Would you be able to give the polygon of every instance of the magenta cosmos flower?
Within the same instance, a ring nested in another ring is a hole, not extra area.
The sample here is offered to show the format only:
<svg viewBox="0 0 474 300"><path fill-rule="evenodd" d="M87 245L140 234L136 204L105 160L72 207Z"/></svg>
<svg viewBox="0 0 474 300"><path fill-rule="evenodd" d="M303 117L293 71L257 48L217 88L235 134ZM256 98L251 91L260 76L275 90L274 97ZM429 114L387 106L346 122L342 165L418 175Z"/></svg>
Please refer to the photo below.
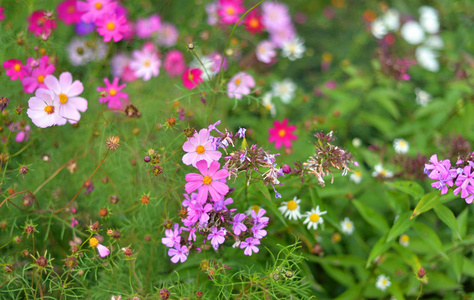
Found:
<svg viewBox="0 0 474 300"><path fill-rule="evenodd" d="M3 62L3 67L8 70L6 70L6 75L10 77L11 80L15 80L17 79L22 80L23 78L27 73L25 66L24 66L20 60L16 59L11 59Z"/></svg>
<svg viewBox="0 0 474 300"><path fill-rule="evenodd" d="M110 250L105 246L101 244L99 244L98 243L97 248L99 254L102 258L108 256L110 254Z"/></svg>
<svg viewBox="0 0 474 300"><path fill-rule="evenodd" d="M44 128L55 125L63 125L67 122L59 114L59 107L58 102L53 92L46 89L37 89L35 96L30 98L28 102L28 107L27 114L35 125L41 128Z"/></svg>
<svg viewBox="0 0 474 300"><path fill-rule="evenodd" d="M185 189L188 194L198 189L197 201L201 203L206 202L209 194L214 202L218 201L229 192L229 188L224 182L229 173L224 169L219 170L220 165L217 161L213 161L208 168L208 164L206 160L202 160L197 162L196 166L201 174L194 173L190 173L185 176L186 182Z"/></svg>
<svg viewBox="0 0 474 300"><path fill-rule="evenodd" d="M97 19L101 18L103 14L114 12L117 6L117 2L112 0L87 0L85 1L77 1L77 7L78 11L83 13L81 20L86 23L94 23Z"/></svg>
<svg viewBox="0 0 474 300"><path fill-rule="evenodd" d="M203 71L197 68L193 69L189 68L187 69L186 69L182 76L183 84L186 88L190 90L196 88L199 84L203 82L203 79L201 78L202 72Z"/></svg>
<svg viewBox="0 0 474 300"><path fill-rule="evenodd" d="M76 123L80 120L81 116L79 112L86 112L88 104L87 100L81 97L77 97L83 92L83 84L77 80L73 82L72 76L70 72L65 72L60 75L59 80L54 76L52 75L47 76L44 81L46 85L54 94L56 99L59 104L59 114L68 120L72 124Z"/></svg>
<svg viewBox="0 0 474 300"><path fill-rule="evenodd" d="M45 88L46 86L44 82L45 78L49 75L54 73L56 67L52 64L49 64L49 56L44 56L39 59L28 58L27 60L26 69L28 73L22 80L23 87L25 93L33 93L36 89L41 88Z"/></svg>
<svg viewBox="0 0 474 300"><path fill-rule="evenodd" d="M245 12L245 8L242 4L242 0L219 0L217 12L220 17L220 21L225 24L233 24L237 22L240 18L239 14L241 14Z"/></svg>
<svg viewBox="0 0 474 300"><path fill-rule="evenodd" d="M250 94L252 88L255 87L255 81L252 76L244 72L239 72L230 80L227 86L228 90L228 97L231 98L241 99L244 95L246 95Z"/></svg>
<svg viewBox="0 0 474 300"><path fill-rule="evenodd" d="M193 137L189 139L183 145L183 150L187 153L183 156L182 160L184 164L188 165L192 164L195 168L198 161L205 160L209 164L220 159L222 153L218 151L213 149L211 140L210 139L210 134L208 130L204 128L205 129L201 129L199 133L195 133Z"/></svg>
<svg viewBox="0 0 474 300"><path fill-rule="evenodd" d="M126 85L126 84L119 85L119 78L116 76L111 84L108 78L104 78L105 87L97 87L97 91L100 92L104 91L107 92L107 96L99 98L99 103L107 103L109 108L114 109L121 109L123 106L122 100L128 100L128 96L126 93L120 92Z"/></svg>
<svg viewBox="0 0 474 300"><path fill-rule="evenodd" d="M274 121L274 127L269 129L269 142L271 143L275 142L275 147L278 149L283 145L288 148L292 146L291 140L296 140L297 136L291 133L297 129L295 125L288 126L288 119L284 119L281 123L277 120Z"/></svg>
<svg viewBox="0 0 474 300"><path fill-rule="evenodd" d="M97 32L104 38L104 42L108 42L112 40L115 42L122 40L124 36L128 29L128 21L124 15L118 16L114 13L112 14L104 14L96 20Z"/></svg>
<svg viewBox="0 0 474 300"><path fill-rule="evenodd" d="M183 74L186 68L186 66L183 54L178 50L170 50L166 55L164 59L164 68L167 73L168 73L169 77L174 77L179 76Z"/></svg>
<svg viewBox="0 0 474 300"><path fill-rule="evenodd" d="M28 19L29 25L28 30L33 33L34 33L36 37L38 37L43 34L49 36L54 29L56 28L56 24L55 20L51 18L46 16L46 12L42 10L38 11L35 11L30 15Z"/></svg>
<svg viewBox="0 0 474 300"><path fill-rule="evenodd" d="M77 7L77 0L67 0L62 2L57 6L57 10L58 18L59 19L65 23L66 25L75 24L79 23L82 15L82 13L78 11Z"/></svg>

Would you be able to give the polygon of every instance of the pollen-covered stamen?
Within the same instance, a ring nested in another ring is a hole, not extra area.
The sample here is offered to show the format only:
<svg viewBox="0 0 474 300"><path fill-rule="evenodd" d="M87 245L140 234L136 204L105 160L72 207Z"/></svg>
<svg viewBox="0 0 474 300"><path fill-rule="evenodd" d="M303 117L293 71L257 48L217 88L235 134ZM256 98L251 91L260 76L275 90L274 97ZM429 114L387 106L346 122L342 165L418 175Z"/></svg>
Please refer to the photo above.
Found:
<svg viewBox="0 0 474 300"><path fill-rule="evenodd" d="M284 137L286 135L286 131L284 129L280 129L278 133L278 134L280 137Z"/></svg>
<svg viewBox="0 0 474 300"><path fill-rule="evenodd" d="M259 26L259 22L258 19L254 18L252 18L249 24L251 26L249 27L256 28Z"/></svg>
<svg viewBox="0 0 474 300"><path fill-rule="evenodd" d="M118 93L117 92L116 90L112 88L112 89L109 90L109 94L110 96L114 96Z"/></svg>
<svg viewBox="0 0 474 300"><path fill-rule="evenodd" d="M59 93L59 99L61 104L64 104L68 102L68 98L67 95L61 93L60 95Z"/></svg>
<svg viewBox="0 0 474 300"><path fill-rule="evenodd" d="M196 153L201 154L205 152L205 148L201 145L200 145L196 147Z"/></svg>
<svg viewBox="0 0 474 300"><path fill-rule="evenodd" d="M102 7L102 3L100 2L96 2L94 5L97 10L100 10Z"/></svg>
<svg viewBox="0 0 474 300"><path fill-rule="evenodd" d="M239 78L238 77L235 81L235 83L237 86L241 84L241 79Z"/></svg>
<svg viewBox="0 0 474 300"><path fill-rule="evenodd" d="M115 23L111 22L109 22L106 24L106 28L111 31L113 31L115 28Z"/></svg>
<svg viewBox="0 0 474 300"><path fill-rule="evenodd" d="M48 105L44 107L44 111L48 114L50 114L54 113L54 106Z"/></svg>
<svg viewBox="0 0 474 300"><path fill-rule="evenodd" d="M313 223L319 222L317 221L321 218L320 217L318 214L314 213L310 215L310 221Z"/></svg>
<svg viewBox="0 0 474 300"><path fill-rule="evenodd" d="M209 176L204 176L203 181L204 184L206 185L210 185L212 181L212 178Z"/></svg>
<svg viewBox="0 0 474 300"><path fill-rule="evenodd" d="M14 70L18 72L19 71L21 70L21 65L19 64L15 64L14 66Z"/></svg>
<svg viewBox="0 0 474 300"><path fill-rule="evenodd" d="M146 67L150 66L151 62L150 64L150 60L149 62L148 60L144 62L144 64Z"/></svg>
<svg viewBox="0 0 474 300"><path fill-rule="evenodd" d="M40 83L43 83L45 78L45 76L44 75L40 75L37 77L37 81Z"/></svg>
<svg viewBox="0 0 474 300"><path fill-rule="evenodd" d="M234 8L230 7L226 9L226 11L228 15L233 15L235 12Z"/></svg>

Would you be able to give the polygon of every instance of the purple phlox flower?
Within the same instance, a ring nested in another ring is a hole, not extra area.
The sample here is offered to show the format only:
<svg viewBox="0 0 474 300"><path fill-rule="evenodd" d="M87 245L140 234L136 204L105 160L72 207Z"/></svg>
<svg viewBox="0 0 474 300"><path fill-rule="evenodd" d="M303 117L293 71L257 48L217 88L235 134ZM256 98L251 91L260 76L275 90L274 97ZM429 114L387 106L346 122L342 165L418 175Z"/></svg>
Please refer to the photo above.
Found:
<svg viewBox="0 0 474 300"><path fill-rule="evenodd" d="M219 170L220 165L217 161L213 161L208 167L207 161L201 160L195 164L201 174L194 173L190 173L185 176L186 182L185 189L188 194L198 189L197 201L202 203L206 202L209 194L214 202L219 201L221 197L227 194L230 188L222 181L230 175L226 169Z"/></svg>
<svg viewBox="0 0 474 300"><path fill-rule="evenodd" d="M221 200L218 201L214 203L214 209L217 213L218 212L222 210L228 211L229 209L225 206L232 204L234 199L230 198L225 199L225 197L222 197Z"/></svg>
<svg viewBox="0 0 474 300"><path fill-rule="evenodd" d="M258 213L253 210L251 212L251 217L253 218L253 222L255 225L264 224L268 224L269 220L269 218L267 217L263 217L263 216L266 212L266 210L261 208L262 209L259 209Z"/></svg>
<svg viewBox="0 0 474 300"><path fill-rule="evenodd" d="M225 240L225 236L227 232L225 228L220 228L218 231L216 226L211 229L211 232L206 239L211 241L211 244L216 251L221 243L222 244L223 244Z"/></svg>
<svg viewBox="0 0 474 300"><path fill-rule="evenodd" d="M455 195L459 194L460 191L461 193L461 198L464 198L467 203L472 203L474 196L474 170L471 171L472 167L469 165L464 167L463 171L457 178L454 184L458 187L457 188L453 190Z"/></svg>
<svg viewBox="0 0 474 300"><path fill-rule="evenodd" d="M197 238L196 235L197 228L193 227L183 227L182 230L187 231L189 231L188 241L190 242L192 241L196 241Z"/></svg>
<svg viewBox="0 0 474 300"><path fill-rule="evenodd" d="M179 224L174 224L174 229L166 229L165 232L166 237L164 238L162 238L162 243L168 247L173 247L180 244L181 238L180 233L181 235L181 229L179 228Z"/></svg>
<svg viewBox="0 0 474 300"><path fill-rule="evenodd" d="M253 226L251 229L252 232L254 237L258 239L260 239L267 235L267 231L263 229L263 228L267 226L267 224L263 223L262 224L258 224Z"/></svg>
<svg viewBox="0 0 474 300"><path fill-rule="evenodd" d="M221 121L219 120L213 124L209 125L208 128L210 134L213 130L214 130L218 132L219 134L223 134L223 133L219 131L216 127L218 125L220 125Z"/></svg>
<svg viewBox="0 0 474 300"><path fill-rule="evenodd" d="M198 221L202 223L206 222L209 220L209 216L210 215L206 214L212 210L212 205L208 203L207 202L204 206L201 202L193 200L194 201L191 201L188 208L188 212L187 221L194 223Z"/></svg>
<svg viewBox="0 0 474 300"><path fill-rule="evenodd" d="M425 164L425 168L426 170L430 170L431 172L429 175L430 178L434 180L438 179L438 173L447 173L451 166L450 160L449 159L439 162L436 154L432 155L429 161L432 164Z"/></svg>
<svg viewBox="0 0 474 300"><path fill-rule="evenodd" d="M247 129L245 128L239 128L238 133L237 131L237 136L240 138L245 138L245 134Z"/></svg>
<svg viewBox="0 0 474 300"><path fill-rule="evenodd" d="M233 219L233 232L237 235L239 235L247 230L247 226L241 222L247 217L247 215L242 213L239 213L235 215Z"/></svg>
<svg viewBox="0 0 474 300"><path fill-rule="evenodd" d="M246 151L240 155L240 162L243 163L247 158L247 151Z"/></svg>
<svg viewBox="0 0 474 300"><path fill-rule="evenodd" d="M259 250L256 246L256 245L260 245L260 240L252 237L250 237L240 243L240 248L243 249L245 248L244 253L246 255L247 255L251 256L253 251L255 253L259 252Z"/></svg>
<svg viewBox="0 0 474 300"><path fill-rule="evenodd" d="M438 173L438 178L433 178L430 174L430 178L438 181L432 183L431 186L440 190L442 195L447 193L449 188L448 187L448 186L452 187L453 185L453 180L450 173L448 172L444 173Z"/></svg>
<svg viewBox="0 0 474 300"><path fill-rule="evenodd" d="M185 246L180 246L178 243L175 247L168 250L168 255L172 257L170 262L177 263L179 260L182 264L186 260L189 254L189 249Z"/></svg>

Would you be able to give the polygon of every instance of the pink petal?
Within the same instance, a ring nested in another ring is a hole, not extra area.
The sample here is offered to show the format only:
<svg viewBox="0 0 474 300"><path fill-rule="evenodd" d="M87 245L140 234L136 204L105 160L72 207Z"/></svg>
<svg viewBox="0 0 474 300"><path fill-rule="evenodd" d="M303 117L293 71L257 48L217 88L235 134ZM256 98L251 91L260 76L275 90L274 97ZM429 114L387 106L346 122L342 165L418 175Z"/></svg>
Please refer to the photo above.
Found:
<svg viewBox="0 0 474 300"><path fill-rule="evenodd" d="M69 96L67 97L74 97L79 95L83 92L84 88L82 83L79 81L77 80L72 83L72 84L65 93Z"/></svg>
<svg viewBox="0 0 474 300"><path fill-rule="evenodd" d="M229 174L227 170L226 169L222 169L215 173L212 177L213 180L220 180L228 177Z"/></svg>
<svg viewBox="0 0 474 300"><path fill-rule="evenodd" d="M217 181L212 181L211 185L213 189L214 189L220 194L224 195L228 193L229 189L229 187L225 184L221 182Z"/></svg>
<svg viewBox="0 0 474 300"><path fill-rule="evenodd" d="M196 163L196 164L197 169L203 174L201 175L207 176L208 172L208 164L205 160L201 160Z"/></svg>
<svg viewBox="0 0 474 300"><path fill-rule="evenodd" d="M208 173L207 175L214 178L213 176L220 167L220 165L217 161L213 161L210 165L209 168Z"/></svg>
<svg viewBox="0 0 474 300"><path fill-rule="evenodd" d="M207 199L209 192L209 186L207 185L203 185L200 189L199 187L199 192L196 200L201 203L205 203Z"/></svg>
<svg viewBox="0 0 474 300"><path fill-rule="evenodd" d="M203 182L202 181L200 182L196 181L194 182L189 182L185 185L185 189L188 194L196 190L202 186L203 186Z"/></svg>
<svg viewBox="0 0 474 300"><path fill-rule="evenodd" d="M68 92L71 86L72 82L72 77L71 73L67 72L64 72L60 75L59 80L59 84L61 88L62 92L69 95Z"/></svg>
<svg viewBox="0 0 474 300"><path fill-rule="evenodd" d="M193 164L194 160L195 160L196 154L194 153L186 153L182 158L182 160L185 165L189 165Z"/></svg>
<svg viewBox="0 0 474 300"><path fill-rule="evenodd" d="M103 244L99 244L97 245L97 249L99 253L99 254L101 257L105 257L109 255L110 254L110 250L105 246L101 245Z"/></svg>
<svg viewBox="0 0 474 300"><path fill-rule="evenodd" d="M72 97L68 99L68 102L72 104L75 108L76 109L81 112L85 112L87 110L88 106L88 101L85 99L81 97Z"/></svg>
<svg viewBox="0 0 474 300"><path fill-rule="evenodd" d="M44 82L47 87L54 92L54 93L59 95L61 91L61 88L58 80L55 76L51 75L49 75L45 77Z"/></svg>
<svg viewBox="0 0 474 300"><path fill-rule="evenodd" d="M185 142L183 145L182 149L186 152L195 152L196 147L192 142L191 140L194 140L192 139L190 140Z"/></svg>

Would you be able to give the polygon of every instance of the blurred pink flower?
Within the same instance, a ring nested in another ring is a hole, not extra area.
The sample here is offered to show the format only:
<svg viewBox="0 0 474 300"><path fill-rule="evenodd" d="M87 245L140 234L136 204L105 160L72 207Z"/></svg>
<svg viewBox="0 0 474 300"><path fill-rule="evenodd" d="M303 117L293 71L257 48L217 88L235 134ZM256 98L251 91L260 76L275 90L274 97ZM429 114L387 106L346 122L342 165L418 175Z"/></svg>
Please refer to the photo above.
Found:
<svg viewBox="0 0 474 300"><path fill-rule="evenodd" d="M256 33L263 33L265 28L265 27L262 22L262 15L259 14L257 10L252 10L251 12L247 14L244 21L245 27L245 29L251 33L252 35Z"/></svg>
<svg viewBox="0 0 474 300"><path fill-rule="evenodd" d="M42 10L38 10L40 11L34 11L28 18L29 25L28 28L29 31L35 34L36 38L43 34L48 37L51 33L56 27L56 21L46 15L46 11Z"/></svg>
<svg viewBox="0 0 474 300"><path fill-rule="evenodd" d="M4 8L3 6L0 6L0 21L3 21L5 19Z"/></svg>
<svg viewBox="0 0 474 300"><path fill-rule="evenodd" d="M215 51L208 55L208 57L212 62L212 64L210 68L212 72L217 73L219 73L221 68L221 63L224 70L224 71L228 69L228 65L227 58L225 57L223 58L221 53ZM222 60L222 59L224 59L223 63Z"/></svg>
<svg viewBox="0 0 474 300"><path fill-rule="evenodd" d="M245 12L245 8L242 3L242 0L219 0L218 3L218 7L217 11L220 18L221 16L220 21L225 24L235 24L240 18L239 14L241 14Z"/></svg>
<svg viewBox="0 0 474 300"><path fill-rule="evenodd" d="M182 77L183 84L186 88L190 90L196 88L199 84L203 82L203 79L201 78L202 72L200 69L196 68L195 69L187 68L183 74Z"/></svg>
<svg viewBox="0 0 474 300"><path fill-rule="evenodd" d="M297 136L291 133L296 130L296 126L292 125L288 126L288 119L284 119L281 123L276 119L273 124L274 126L273 128L269 128L269 142L271 143L275 142L275 146L278 150L283 145L289 149L292 145L291 140L296 140Z"/></svg>
<svg viewBox="0 0 474 300"><path fill-rule="evenodd" d="M110 250L105 246L101 244L99 244L97 245L97 249L99 253L99 254L101 257L105 257L109 255L110 254Z"/></svg>
<svg viewBox="0 0 474 300"><path fill-rule="evenodd" d="M217 24L219 20L219 16L217 11L218 7L217 3L213 2L212 2L208 4L205 9L208 16L207 21L208 24L212 26Z"/></svg>
<svg viewBox="0 0 474 300"><path fill-rule="evenodd" d="M178 50L170 50L166 55L164 59L164 66L165 70L168 74L170 77L174 77L179 76L183 74L186 68L186 64L184 59L184 55Z"/></svg>
<svg viewBox="0 0 474 300"><path fill-rule="evenodd" d="M145 47L141 50L137 50L133 51L133 58L130 64L130 68L134 71L134 76L139 78L143 78L144 81L148 81L151 77L155 77L159 75L159 70L161 65L161 61L158 57L158 55L155 51L151 51Z"/></svg>
<svg viewBox="0 0 474 300"><path fill-rule="evenodd" d="M58 19L62 21L67 25L74 24L78 24L80 21L82 14L82 13L77 10L77 0L66 0L62 2L57 6L57 11Z"/></svg>
<svg viewBox="0 0 474 300"><path fill-rule="evenodd" d="M23 127L20 122L11 123L9 127L12 132L18 132L15 137L15 141L18 143L25 142L27 141L29 137L29 133L31 128L30 125L26 125Z"/></svg>
<svg viewBox="0 0 474 300"><path fill-rule="evenodd" d="M115 42L122 40L124 36L128 29L128 22L125 16L118 16L114 13L112 14L103 14L100 18L96 19L97 31L99 35L103 36L104 42L108 42L112 40Z"/></svg>
<svg viewBox="0 0 474 300"><path fill-rule="evenodd" d="M55 72L55 67L53 64L49 64L49 56L44 56L39 59L28 58L27 61L26 67L28 74L22 79L22 83L24 88L24 93L33 93L36 89L41 88L46 88L44 81L47 76Z"/></svg>
<svg viewBox="0 0 474 300"><path fill-rule="evenodd" d="M296 33L294 26L290 23L290 24L284 27L282 27L271 32L270 37L270 39L277 47L282 48L285 43L291 40L295 37Z"/></svg>
<svg viewBox="0 0 474 300"><path fill-rule="evenodd" d="M245 95L251 94L251 89L255 87L255 81L252 76L244 72L239 72L231 79L227 85L227 94L229 98L233 98L240 99Z"/></svg>
<svg viewBox="0 0 474 300"><path fill-rule="evenodd" d="M107 103L109 108L114 109L120 109L124 106L121 100L128 101L128 94L120 92L126 85L126 84L119 85L119 78L116 76L111 84L108 78L104 78L105 87L97 87L97 91L101 92L106 91L108 95L99 98L99 103Z"/></svg>
<svg viewBox="0 0 474 300"><path fill-rule="evenodd" d="M178 28L177 30L176 26L170 23L163 23L160 29L158 30L157 35L157 43L162 46L169 47L176 45L179 35Z"/></svg>
<svg viewBox="0 0 474 300"><path fill-rule="evenodd" d="M291 24L291 18L288 12L288 6L284 4L280 3L272 2L264 2L261 7L262 7L262 22L265 26L265 27L270 33L274 31L279 30L286 27Z"/></svg>
<svg viewBox="0 0 474 300"><path fill-rule="evenodd" d="M16 59L11 59L3 62L3 67L8 70L6 70L6 75L10 77L11 80L15 80L17 79L22 80L25 75L27 75L27 71L25 67L20 60Z"/></svg>
<svg viewBox="0 0 474 300"><path fill-rule="evenodd" d="M262 62L267 64L271 63L274 58L275 58L277 53L276 54L275 46L271 41L265 40L264 40L257 45L256 50L256 56L258 60Z"/></svg>
<svg viewBox="0 0 474 300"><path fill-rule="evenodd" d="M86 23L90 23L97 22L95 21L104 15L102 14L115 12L117 6L117 2L112 0L87 0L83 1L77 1L77 7L78 11L83 13L80 19Z"/></svg>
<svg viewBox="0 0 474 300"><path fill-rule="evenodd" d="M209 165L214 161L218 161L223 154L213 148L212 143L210 139L210 134L208 130L204 128L197 133L197 132L183 144L183 149L186 153L182 158L182 160L185 165L189 165L192 164L195 168L198 161L205 160Z"/></svg>
<svg viewBox="0 0 474 300"><path fill-rule="evenodd" d="M156 32L160 29L162 25L160 16L155 14L156 15L152 15L147 18L139 18L136 23L135 28L137 37L142 39L149 38Z"/></svg>
<svg viewBox="0 0 474 300"><path fill-rule="evenodd" d="M28 107L27 114L35 125L41 128L44 128L55 125L64 125L67 121L59 115L59 107L58 102L53 92L49 90L40 88L36 90L35 96L31 97L28 102Z"/></svg>

